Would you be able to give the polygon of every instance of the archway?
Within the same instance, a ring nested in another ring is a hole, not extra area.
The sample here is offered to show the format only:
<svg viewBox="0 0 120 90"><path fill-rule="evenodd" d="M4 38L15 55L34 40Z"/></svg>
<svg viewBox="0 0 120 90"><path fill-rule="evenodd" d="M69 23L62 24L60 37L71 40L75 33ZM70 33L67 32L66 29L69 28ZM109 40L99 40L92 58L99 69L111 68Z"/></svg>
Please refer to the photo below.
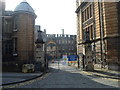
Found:
<svg viewBox="0 0 120 90"><path fill-rule="evenodd" d="M57 45L55 41L48 41L46 45L46 48L47 60L52 60L57 58Z"/></svg>

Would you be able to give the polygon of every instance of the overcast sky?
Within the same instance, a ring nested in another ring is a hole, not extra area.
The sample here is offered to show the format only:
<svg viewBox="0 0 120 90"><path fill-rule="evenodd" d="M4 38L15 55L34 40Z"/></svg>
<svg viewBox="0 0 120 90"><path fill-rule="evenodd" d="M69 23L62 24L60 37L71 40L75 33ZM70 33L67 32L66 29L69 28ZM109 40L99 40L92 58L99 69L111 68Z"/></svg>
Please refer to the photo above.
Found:
<svg viewBox="0 0 120 90"><path fill-rule="evenodd" d="M76 0L26 0L32 7L34 9L37 16L36 21L36 25L40 25L42 30L45 29L47 30L47 33L52 34L61 34L62 32L61 28L65 30L65 34L76 34L77 30L76 32L76 16L75 12L76 6ZM24 0L6 0L6 10L14 10L15 8L19 3L23 1Z"/></svg>

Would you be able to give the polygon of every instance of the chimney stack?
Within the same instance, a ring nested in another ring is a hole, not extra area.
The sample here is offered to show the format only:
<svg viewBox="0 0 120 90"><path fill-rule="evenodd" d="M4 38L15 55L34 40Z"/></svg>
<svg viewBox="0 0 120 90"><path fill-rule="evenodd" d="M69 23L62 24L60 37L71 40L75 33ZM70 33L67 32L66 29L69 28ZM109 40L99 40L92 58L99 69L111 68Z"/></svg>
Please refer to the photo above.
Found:
<svg viewBox="0 0 120 90"><path fill-rule="evenodd" d="M62 35L64 35L64 29L62 29Z"/></svg>

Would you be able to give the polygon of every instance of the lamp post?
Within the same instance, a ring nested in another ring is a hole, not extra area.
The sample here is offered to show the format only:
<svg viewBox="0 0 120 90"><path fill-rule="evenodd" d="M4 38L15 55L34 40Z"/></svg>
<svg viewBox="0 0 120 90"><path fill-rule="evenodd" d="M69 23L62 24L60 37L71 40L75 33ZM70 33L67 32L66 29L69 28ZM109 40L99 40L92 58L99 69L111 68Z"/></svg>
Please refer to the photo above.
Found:
<svg viewBox="0 0 120 90"><path fill-rule="evenodd" d="M80 67L79 55L77 55L78 61L78 70Z"/></svg>
<svg viewBox="0 0 120 90"><path fill-rule="evenodd" d="M47 72L48 63L47 60L46 55L47 57L46 52L47 54L46 50L47 51L46 45L47 46L45 41L44 46L44 61L45 59L44 71Z"/></svg>

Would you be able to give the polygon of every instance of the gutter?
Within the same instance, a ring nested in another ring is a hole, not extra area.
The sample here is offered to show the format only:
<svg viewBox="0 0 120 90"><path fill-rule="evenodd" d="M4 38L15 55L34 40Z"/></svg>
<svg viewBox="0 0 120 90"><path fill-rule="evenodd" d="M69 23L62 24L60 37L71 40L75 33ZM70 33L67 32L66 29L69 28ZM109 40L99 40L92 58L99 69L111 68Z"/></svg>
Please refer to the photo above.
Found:
<svg viewBox="0 0 120 90"><path fill-rule="evenodd" d="M82 2L78 8L76 9L75 13L79 13L79 12L82 7L88 3L89 2Z"/></svg>

